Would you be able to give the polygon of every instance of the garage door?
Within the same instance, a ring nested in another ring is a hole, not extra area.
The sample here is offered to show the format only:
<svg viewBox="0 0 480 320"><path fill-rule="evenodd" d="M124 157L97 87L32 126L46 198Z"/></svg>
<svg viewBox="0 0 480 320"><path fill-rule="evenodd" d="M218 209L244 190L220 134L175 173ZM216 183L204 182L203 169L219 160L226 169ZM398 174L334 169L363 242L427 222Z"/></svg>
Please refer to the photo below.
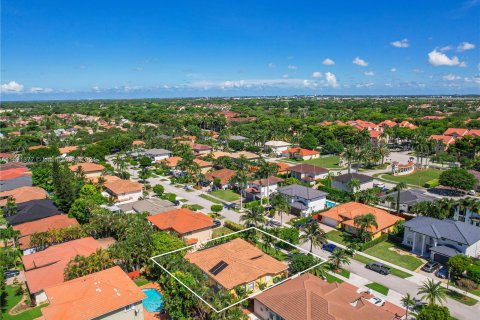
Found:
<svg viewBox="0 0 480 320"><path fill-rule="evenodd" d="M449 258L449 257L436 253L434 253L433 260L442 264L446 264L448 262Z"/></svg>

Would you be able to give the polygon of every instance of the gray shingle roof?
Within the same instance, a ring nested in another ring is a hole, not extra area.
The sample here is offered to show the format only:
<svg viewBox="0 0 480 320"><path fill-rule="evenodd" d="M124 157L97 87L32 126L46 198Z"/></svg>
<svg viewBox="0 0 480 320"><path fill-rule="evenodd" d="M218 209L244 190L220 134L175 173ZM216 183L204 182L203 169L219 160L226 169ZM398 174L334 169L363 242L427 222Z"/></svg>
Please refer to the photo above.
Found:
<svg viewBox="0 0 480 320"><path fill-rule="evenodd" d="M373 178L370 176L362 174L356 173L347 173L345 174L344 174L337 176L334 177L333 180L343 183L348 183L350 180L355 179L359 180L361 182L359 183L364 183L368 182L373 181Z"/></svg>
<svg viewBox="0 0 480 320"><path fill-rule="evenodd" d="M435 238L443 238L463 244L471 245L480 240L480 228L460 221L455 221L446 219L444 220L440 220L429 217L424 217L417 217L405 223L404 226L409 227L412 231Z"/></svg>
<svg viewBox="0 0 480 320"><path fill-rule="evenodd" d="M409 190L404 190L400 191L400 203L403 204L412 205L416 203L421 202L427 201L430 202L439 199L435 197L427 194L426 193L426 192L422 190L418 189L407 189ZM381 197L382 200L389 196L393 196L393 198L392 202L396 204L397 196L397 192L393 192L393 193Z"/></svg>
<svg viewBox="0 0 480 320"><path fill-rule="evenodd" d="M438 253L445 256L450 257L460 254L461 252L454 248L450 246L440 245L441 246L432 247L429 249L433 252Z"/></svg>
<svg viewBox="0 0 480 320"><path fill-rule="evenodd" d="M292 185L286 186L285 186L278 189L278 192L287 196L293 197L295 196L310 200L319 198L326 197L327 193L322 191L295 184Z"/></svg>
<svg viewBox="0 0 480 320"><path fill-rule="evenodd" d="M172 152L168 150L164 149L148 149L150 150L146 150L145 153L147 155L155 156L158 155L171 154Z"/></svg>

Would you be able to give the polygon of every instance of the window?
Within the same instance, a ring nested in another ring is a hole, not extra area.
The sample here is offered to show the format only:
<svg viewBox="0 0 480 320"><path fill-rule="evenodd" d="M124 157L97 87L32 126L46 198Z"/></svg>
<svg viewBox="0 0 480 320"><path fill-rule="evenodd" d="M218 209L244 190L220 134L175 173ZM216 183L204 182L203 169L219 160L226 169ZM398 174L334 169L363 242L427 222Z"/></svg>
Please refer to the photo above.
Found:
<svg viewBox="0 0 480 320"><path fill-rule="evenodd" d="M246 285L246 291L254 291L255 285L255 281L252 282Z"/></svg>
<svg viewBox="0 0 480 320"><path fill-rule="evenodd" d="M266 276L265 277L266 282L270 282L271 280L271 276L268 275Z"/></svg>
<svg viewBox="0 0 480 320"><path fill-rule="evenodd" d="M124 307L124 312L127 312L132 310L133 308L134 310L134 306L135 305L131 304Z"/></svg>

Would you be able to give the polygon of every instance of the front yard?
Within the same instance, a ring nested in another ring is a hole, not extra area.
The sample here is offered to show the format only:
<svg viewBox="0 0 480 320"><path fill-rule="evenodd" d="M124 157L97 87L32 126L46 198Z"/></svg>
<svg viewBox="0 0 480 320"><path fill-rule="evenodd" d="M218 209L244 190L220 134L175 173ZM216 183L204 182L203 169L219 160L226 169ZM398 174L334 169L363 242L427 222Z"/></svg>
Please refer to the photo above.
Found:
<svg viewBox="0 0 480 320"><path fill-rule="evenodd" d="M326 233L327 239L334 242L344 245L348 245L347 244L343 237L344 232L337 230L333 230Z"/></svg>
<svg viewBox="0 0 480 320"><path fill-rule="evenodd" d="M425 185L425 183L431 180L439 178L443 170L433 169L426 169L424 170L419 170L407 175L401 176L394 176L390 174L383 174L379 176L380 179L384 179L395 183L404 182L410 185L421 186L421 187Z"/></svg>
<svg viewBox="0 0 480 320"><path fill-rule="evenodd" d="M302 163L314 165L326 168L333 169L337 169L342 168L338 165L341 157L334 155L334 156L320 157L320 158L302 161L297 161L290 159L282 159L281 161L287 162L295 164L300 164Z"/></svg>
<svg viewBox="0 0 480 320"><path fill-rule="evenodd" d="M217 198L221 199L225 201L230 202L236 201L240 199L240 195L231 190L227 190L218 190L211 192L211 195L215 196Z"/></svg>
<svg viewBox="0 0 480 320"><path fill-rule="evenodd" d="M406 251L405 254L401 254L393 250L398 248L394 243L387 241L378 244L364 251L365 253L383 260L394 264L412 271L414 271L422 265L423 261L418 258L414 256L408 255Z"/></svg>
<svg viewBox="0 0 480 320"><path fill-rule="evenodd" d="M380 284L374 282L369 284L368 284L365 286L384 295L387 296L390 289Z"/></svg>

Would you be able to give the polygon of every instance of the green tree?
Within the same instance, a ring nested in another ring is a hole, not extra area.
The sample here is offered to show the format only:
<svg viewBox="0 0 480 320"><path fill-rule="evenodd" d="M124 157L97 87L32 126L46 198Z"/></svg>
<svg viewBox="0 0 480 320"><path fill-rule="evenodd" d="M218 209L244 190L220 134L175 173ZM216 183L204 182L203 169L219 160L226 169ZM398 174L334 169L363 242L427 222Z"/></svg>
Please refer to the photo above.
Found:
<svg viewBox="0 0 480 320"><path fill-rule="evenodd" d="M351 192L354 193L355 197L355 201L358 201L357 195L356 194L359 190L361 186L361 183L359 179L353 178L347 183L348 188L350 188Z"/></svg>
<svg viewBox="0 0 480 320"><path fill-rule="evenodd" d="M400 213L400 195L402 190L407 189L407 185L406 183L402 181L403 182L398 183L396 187L397 192L396 205L396 212L398 216Z"/></svg>
<svg viewBox="0 0 480 320"><path fill-rule="evenodd" d="M350 264L350 254L345 250L338 248L336 248L331 254L329 257L329 262L333 267L333 268L337 270L344 264Z"/></svg>
<svg viewBox="0 0 480 320"><path fill-rule="evenodd" d="M418 294L421 295L421 299L426 301L430 306L435 304L437 301L441 304L446 301L446 290L441 286L441 282L435 282L432 278L422 282L422 285L419 287Z"/></svg>
<svg viewBox="0 0 480 320"><path fill-rule="evenodd" d="M360 230L359 234L362 240L365 242L370 238L372 233L370 230L373 227L378 228L378 223L377 223L375 215L368 213L369 214L361 215L354 217L354 225Z"/></svg>
<svg viewBox="0 0 480 320"><path fill-rule="evenodd" d="M243 214L240 218L240 221L243 222L246 227L248 227L252 225L256 227L257 227L266 223L266 218L264 214L264 208L260 206L257 205L247 210L247 212Z"/></svg>
<svg viewBox="0 0 480 320"><path fill-rule="evenodd" d="M216 214L217 214L223 210L223 206L220 204L213 204L212 206L211 204L210 210Z"/></svg>
<svg viewBox="0 0 480 320"><path fill-rule="evenodd" d="M305 271L307 269L318 263L318 259L316 259L313 255L309 254L294 254L291 259L291 261L289 265L291 274L294 274Z"/></svg>
<svg viewBox="0 0 480 320"><path fill-rule="evenodd" d="M463 191L476 189L475 188L478 182L475 176L467 171L466 169L460 168L452 168L441 173L440 178L439 176L439 181L441 185L448 186L458 190L463 190Z"/></svg>
<svg viewBox="0 0 480 320"><path fill-rule="evenodd" d="M472 259L468 256L461 254L460 254L450 258L447 263L449 270L453 276L457 278L461 276L467 269L472 263Z"/></svg>
<svg viewBox="0 0 480 320"><path fill-rule="evenodd" d="M406 319L409 319L408 315L409 313L410 308L415 306L415 301L411 295L409 294L411 293L407 293L406 295L402 297L401 301L405 307L406 311Z"/></svg>
<svg viewBox="0 0 480 320"><path fill-rule="evenodd" d="M103 197L99 190L93 185L87 184L82 187L79 192L79 196L72 204L68 213L70 217L74 217L81 223L86 223L89 221L92 211L99 205L107 203L107 198Z"/></svg>
<svg viewBox="0 0 480 320"><path fill-rule="evenodd" d="M108 251L101 249L97 249L94 253L89 256L84 256L78 255L73 258L69 262L66 267L64 271L64 277L65 281L71 280L80 277L110 268L114 266L113 260Z"/></svg>
<svg viewBox="0 0 480 320"><path fill-rule="evenodd" d="M424 306L416 318L418 320L448 320L452 319L450 315L450 312L448 308L444 306L433 305Z"/></svg>
<svg viewBox="0 0 480 320"><path fill-rule="evenodd" d="M318 139L312 134L310 133L306 133L308 134L305 134L300 142L300 147L303 148L307 149L314 150L318 147L319 143Z"/></svg>
<svg viewBox="0 0 480 320"><path fill-rule="evenodd" d="M164 189L163 185L159 184L158 184L153 187L153 191L156 195L157 196L159 197L163 195L165 189Z"/></svg>
<svg viewBox="0 0 480 320"><path fill-rule="evenodd" d="M319 224L315 222L307 224L306 225L302 230L303 233L300 235L300 239L303 243L310 242L310 252L314 252L313 251L314 246L315 248L319 247L324 244L327 243L327 239L325 231L319 227Z"/></svg>

